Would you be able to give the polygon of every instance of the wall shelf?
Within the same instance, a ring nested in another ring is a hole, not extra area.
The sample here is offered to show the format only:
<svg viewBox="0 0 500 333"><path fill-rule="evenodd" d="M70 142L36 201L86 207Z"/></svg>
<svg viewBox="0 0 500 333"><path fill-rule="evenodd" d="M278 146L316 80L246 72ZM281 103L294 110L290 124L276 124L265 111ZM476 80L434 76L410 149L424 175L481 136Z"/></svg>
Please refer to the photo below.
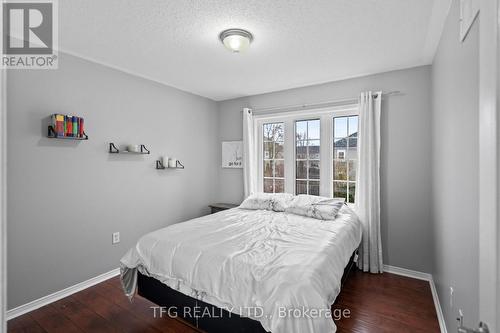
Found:
<svg viewBox="0 0 500 333"><path fill-rule="evenodd" d="M75 136L58 136L55 131L53 127L49 125L48 128L47 138L52 139L56 139L75 140L87 140L89 139L87 134L84 131L82 137L78 136L74 137Z"/></svg>
<svg viewBox="0 0 500 333"><path fill-rule="evenodd" d="M109 143L109 153L112 154L150 154L150 152L142 143L140 146L140 152L133 152L125 150L120 151L114 144L115 143Z"/></svg>
<svg viewBox="0 0 500 333"><path fill-rule="evenodd" d="M176 163L176 167L169 167L164 166L161 160L157 160L156 163L156 169L160 170L171 169L183 169L185 168L183 164L179 161L177 159Z"/></svg>

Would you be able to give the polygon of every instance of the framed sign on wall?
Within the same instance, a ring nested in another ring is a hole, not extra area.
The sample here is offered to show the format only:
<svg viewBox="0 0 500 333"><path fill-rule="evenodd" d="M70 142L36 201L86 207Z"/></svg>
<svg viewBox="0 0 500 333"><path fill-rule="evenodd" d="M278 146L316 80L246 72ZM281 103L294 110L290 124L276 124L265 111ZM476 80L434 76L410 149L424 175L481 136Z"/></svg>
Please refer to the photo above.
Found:
<svg viewBox="0 0 500 333"><path fill-rule="evenodd" d="M226 141L222 143L222 168L243 168L243 163L242 165L243 157L243 146L242 141Z"/></svg>

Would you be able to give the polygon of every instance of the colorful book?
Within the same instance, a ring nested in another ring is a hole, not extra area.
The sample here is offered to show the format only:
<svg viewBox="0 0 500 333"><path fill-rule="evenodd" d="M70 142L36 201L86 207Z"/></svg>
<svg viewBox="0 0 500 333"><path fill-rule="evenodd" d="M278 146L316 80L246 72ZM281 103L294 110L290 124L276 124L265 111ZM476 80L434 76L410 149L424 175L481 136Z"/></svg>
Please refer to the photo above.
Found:
<svg viewBox="0 0 500 333"><path fill-rule="evenodd" d="M57 136L64 136L64 116L59 114L57 114L56 117L56 127L55 129Z"/></svg>
<svg viewBox="0 0 500 333"><path fill-rule="evenodd" d="M56 137L84 137L84 119L80 117L58 114L51 114L49 124L53 129Z"/></svg>
<svg viewBox="0 0 500 333"><path fill-rule="evenodd" d="M79 132L81 137L85 136L84 135L84 118L79 118Z"/></svg>
<svg viewBox="0 0 500 333"><path fill-rule="evenodd" d="M80 137L83 137L83 118L79 117L78 120L78 132Z"/></svg>
<svg viewBox="0 0 500 333"><path fill-rule="evenodd" d="M72 119L72 135L73 137L77 137L78 135L78 121L76 116L73 116Z"/></svg>
<svg viewBox="0 0 500 333"><path fill-rule="evenodd" d="M72 118L71 116L67 116L67 136L69 137L73 136L72 123Z"/></svg>

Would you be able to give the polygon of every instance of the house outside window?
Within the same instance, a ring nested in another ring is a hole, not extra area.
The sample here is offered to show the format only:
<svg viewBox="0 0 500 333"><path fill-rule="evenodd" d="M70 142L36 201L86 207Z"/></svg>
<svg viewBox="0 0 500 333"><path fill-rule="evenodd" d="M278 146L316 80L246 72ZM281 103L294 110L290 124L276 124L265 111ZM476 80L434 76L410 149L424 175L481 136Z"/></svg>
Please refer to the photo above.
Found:
<svg viewBox="0 0 500 333"><path fill-rule="evenodd" d="M355 194L356 186L357 151L358 123L358 115L352 115L350 116L340 116L334 118L333 131L333 146L335 158L333 162L333 197L338 197L345 198L347 202L353 203Z"/></svg>
<svg viewBox="0 0 500 333"><path fill-rule="evenodd" d="M296 161L296 187L295 194L306 194L319 195L320 177L320 119L314 119L312 120L301 120L295 121L295 139L296 153L295 157Z"/></svg>

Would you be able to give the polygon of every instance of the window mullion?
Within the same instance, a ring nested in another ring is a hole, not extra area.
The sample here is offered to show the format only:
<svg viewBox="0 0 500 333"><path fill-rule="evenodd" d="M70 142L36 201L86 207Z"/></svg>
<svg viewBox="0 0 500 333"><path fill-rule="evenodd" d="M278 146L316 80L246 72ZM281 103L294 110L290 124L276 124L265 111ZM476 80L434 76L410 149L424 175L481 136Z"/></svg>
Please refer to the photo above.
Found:
<svg viewBox="0 0 500 333"><path fill-rule="evenodd" d="M309 175L309 166L310 154L309 150L310 145L310 141L307 139L306 141L305 139L306 145L306 150L305 148L306 154L305 168L306 174L305 172L306 178L306 193L309 194L309 184L310 180ZM309 137L308 130L307 128L306 133L306 138L308 138Z"/></svg>
<svg viewBox="0 0 500 333"><path fill-rule="evenodd" d="M263 122L256 122L257 124L257 140L258 150L257 148L258 154L258 158L257 160L259 161L257 170L258 188L260 192L264 192L264 183L263 179L264 171L264 160L263 156L264 152L263 145L264 141L263 136Z"/></svg>
<svg viewBox="0 0 500 333"><path fill-rule="evenodd" d="M295 134L295 130L294 121L291 119L287 119L284 123L284 152L285 176L285 192L288 193L295 194Z"/></svg>
<svg viewBox="0 0 500 333"><path fill-rule="evenodd" d="M333 180L332 163L333 139L332 128L333 118L328 115L322 115L320 118L320 138L321 142L320 147L320 196L331 197L332 195L332 178Z"/></svg>

